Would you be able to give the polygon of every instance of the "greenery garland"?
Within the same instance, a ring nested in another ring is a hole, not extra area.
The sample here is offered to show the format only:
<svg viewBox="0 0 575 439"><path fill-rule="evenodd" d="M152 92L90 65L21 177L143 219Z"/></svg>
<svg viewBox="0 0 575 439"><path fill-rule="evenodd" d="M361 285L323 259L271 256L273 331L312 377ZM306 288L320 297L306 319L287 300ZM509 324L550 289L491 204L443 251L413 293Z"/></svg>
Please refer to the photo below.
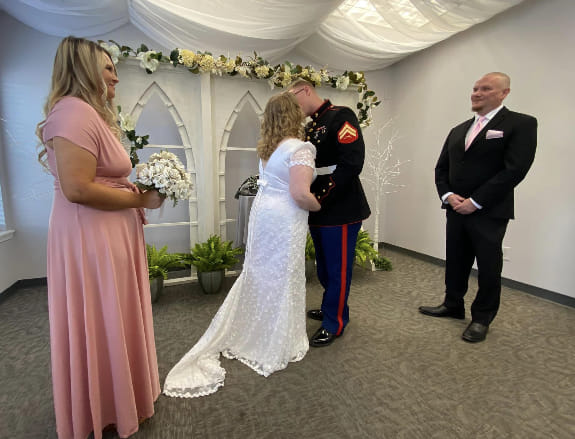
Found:
<svg viewBox="0 0 575 439"><path fill-rule="evenodd" d="M247 78L267 80L272 88L277 87L283 88L288 86L297 79L304 79L318 86L326 85L342 90L346 90L350 84L355 85L360 95L360 100L357 104L358 119L361 127L367 127L372 123L371 110L381 103L373 91L368 89L365 77L363 72L346 71L340 75L332 75L324 68L317 70L310 66L295 65L287 61L273 66L255 52L248 60L243 60L239 55L234 58L230 58L223 55L215 57L209 52L195 52L184 49L175 49L171 51L169 57L149 49L146 45L142 44L136 49L118 43L110 39L108 43L102 40L97 42L109 52L115 64L122 58L134 56L140 60L140 66L149 74L155 72L160 63L171 64L175 67L182 66L192 73L197 74L207 72L216 75L240 76ZM119 108L121 128L131 143L130 156L134 167L138 162L137 150L143 148L148 142L148 136L138 136L135 132L135 126Z"/></svg>
<svg viewBox="0 0 575 439"><path fill-rule="evenodd" d="M135 123L131 117L131 116L122 112L121 106L117 106L120 127L125 136L130 143L129 154L133 169L139 162L137 151L149 143L149 134L141 136L137 135L135 131Z"/></svg>
<svg viewBox="0 0 575 439"><path fill-rule="evenodd" d="M148 74L152 74L157 68L160 63L170 64L175 67L182 66L195 74L206 72L216 75L240 76L247 78L267 80L272 88L277 87L284 88L297 79L305 79L319 86L326 85L343 90L347 89L350 84L356 86L361 99L357 104L358 119L361 127L367 127L372 123L371 109L381 103L374 91L369 90L363 72L346 71L339 75L332 75L324 68L317 70L310 66L303 66L287 62L273 66L255 52L248 60L243 60L239 55L233 58L222 55L215 57L209 52L195 52L185 49L173 49L168 57L159 52L150 50L143 43L136 49L118 43L110 39L108 43L102 40L98 40L99 44L106 48L116 64L121 58L134 56L140 60L140 65Z"/></svg>

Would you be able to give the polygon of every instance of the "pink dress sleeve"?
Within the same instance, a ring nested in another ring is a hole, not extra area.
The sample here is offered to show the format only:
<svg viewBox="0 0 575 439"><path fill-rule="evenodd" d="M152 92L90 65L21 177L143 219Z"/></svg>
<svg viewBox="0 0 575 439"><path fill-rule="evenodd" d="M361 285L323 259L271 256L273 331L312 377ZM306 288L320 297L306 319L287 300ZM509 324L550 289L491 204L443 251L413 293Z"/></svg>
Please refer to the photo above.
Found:
<svg viewBox="0 0 575 439"><path fill-rule="evenodd" d="M98 124L100 117L92 107L84 101L78 98L72 97L65 97L56 104L48 115L46 123L43 129L43 139L45 143L55 137L62 137L93 154L97 159L100 154L100 147L101 143L98 139L99 135Z"/></svg>

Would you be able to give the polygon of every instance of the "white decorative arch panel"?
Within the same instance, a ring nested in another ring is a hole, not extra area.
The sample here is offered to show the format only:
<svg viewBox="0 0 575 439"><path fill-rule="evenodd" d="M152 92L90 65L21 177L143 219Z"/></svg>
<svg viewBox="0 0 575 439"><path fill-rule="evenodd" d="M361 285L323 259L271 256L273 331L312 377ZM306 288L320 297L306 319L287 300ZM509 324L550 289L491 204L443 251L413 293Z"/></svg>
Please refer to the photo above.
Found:
<svg viewBox="0 0 575 439"><path fill-rule="evenodd" d="M244 179L257 172L256 143L259 131L260 119L264 110L254 97L251 91L247 89L230 114L223 131L219 145L218 164L219 214L220 234L228 240L235 240L235 225L239 204L232 195ZM235 145L230 143L235 131ZM255 130L255 133L245 131L248 130ZM231 183L234 187L226 187Z"/></svg>
<svg viewBox="0 0 575 439"><path fill-rule="evenodd" d="M191 246L215 233L226 236L226 155L233 150L247 150L252 146L255 157L255 145L243 145L239 148L229 144L231 132L245 108L259 120L268 98L282 90L271 89L267 81L224 76L212 76L206 73L195 75L182 68L174 68L168 65L160 65L157 71L150 75L143 73L138 60L128 59L118 64L120 82L117 88L117 103L137 121L151 100L160 101L162 110L170 114L170 127L153 126L153 129L176 129L181 141L178 145L155 144L151 136L149 149L158 148L172 149L184 154L187 168L194 180L195 196L187 205L188 218L184 221L179 218L170 222L151 224L146 228L154 231L156 240L160 240L156 232L164 230L166 239L184 241ZM344 92L335 89L321 88L320 94L331 99L334 104L345 105L355 108L358 96L355 90ZM146 127L139 124L137 134L146 135ZM150 120L150 124L166 122ZM255 143L252 138L245 143Z"/></svg>

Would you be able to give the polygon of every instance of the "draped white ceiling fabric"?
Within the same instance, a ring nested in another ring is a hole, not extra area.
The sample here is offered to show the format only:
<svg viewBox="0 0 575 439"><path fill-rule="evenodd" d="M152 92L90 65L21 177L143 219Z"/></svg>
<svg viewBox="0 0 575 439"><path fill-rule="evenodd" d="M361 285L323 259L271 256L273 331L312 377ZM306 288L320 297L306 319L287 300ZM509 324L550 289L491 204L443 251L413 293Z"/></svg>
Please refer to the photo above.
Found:
<svg viewBox="0 0 575 439"><path fill-rule="evenodd" d="M181 48L211 52L215 55L250 55L254 52L273 63L285 61L285 55L293 50L321 66L342 70L374 70L381 69L412 53L428 47L524 1L520 0L99 0L0 0L0 8L21 22L43 33L61 37L71 35L87 37L100 36L126 24L131 23L160 45L170 49Z"/></svg>

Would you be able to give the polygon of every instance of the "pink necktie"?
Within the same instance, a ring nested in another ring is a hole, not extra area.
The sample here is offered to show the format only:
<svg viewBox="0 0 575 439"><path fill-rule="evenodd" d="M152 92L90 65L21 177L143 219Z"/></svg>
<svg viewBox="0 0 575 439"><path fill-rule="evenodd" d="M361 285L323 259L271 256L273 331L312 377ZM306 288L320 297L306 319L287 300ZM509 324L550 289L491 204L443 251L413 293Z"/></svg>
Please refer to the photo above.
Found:
<svg viewBox="0 0 575 439"><path fill-rule="evenodd" d="M481 116L478 120L476 124L473 129L469 135L465 145L465 150L467 150L474 139L481 130L486 120L485 116Z"/></svg>

